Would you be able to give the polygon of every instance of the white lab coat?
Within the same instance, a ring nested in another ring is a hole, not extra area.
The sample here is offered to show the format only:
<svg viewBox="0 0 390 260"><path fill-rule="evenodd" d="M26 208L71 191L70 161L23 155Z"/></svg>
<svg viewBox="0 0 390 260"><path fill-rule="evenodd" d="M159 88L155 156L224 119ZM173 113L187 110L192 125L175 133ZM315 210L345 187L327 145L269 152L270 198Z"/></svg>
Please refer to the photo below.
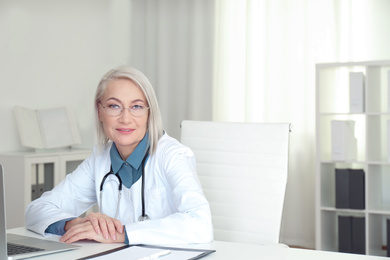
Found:
<svg viewBox="0 0 390 260"><path fill-rule="evenodd" d="M128 190L124 185L120 201L118 218L125 226L130 244L169 244L192 243L205 243L213 240L213 232L209 205L204 195L196 173L196 164L193 152L188 148L166 134L159 140L156 153L149 158L145 166L145 211L152 220L141 222L136 222L142 211L141 196L141 178ZM102 178L110 169L110 146L100 153L95 148L91 156L84 161L73 173L67 175L65 179L51 191L45 193L38 199L34 201L26 208L26 227L31 230L43 235L49 225L63 219L79 216L97 202L104 214L114 217L118 199L118 181L112 174L106 181L103 189L102 206L99 197L99 190Z"/></svg>

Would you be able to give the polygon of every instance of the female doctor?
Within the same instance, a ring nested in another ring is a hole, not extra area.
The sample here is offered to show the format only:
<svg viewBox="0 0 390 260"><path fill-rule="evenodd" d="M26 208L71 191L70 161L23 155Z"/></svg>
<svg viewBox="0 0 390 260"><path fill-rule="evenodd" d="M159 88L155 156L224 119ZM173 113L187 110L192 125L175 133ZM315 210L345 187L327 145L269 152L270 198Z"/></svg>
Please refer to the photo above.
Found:
<svg viewBox="0 0 390 260"><path fill-rule="evenodd" d="M195 160L193 152L163 131L159 106L153 89L148 79L138 70L128 67L120 67L108 72L99 83L95 98L95 110L99 143L88 158L51 191L45 193L38 199L33 201L27 208L25 219L27 228L43 235L50 233L61 235L60 241L70 243L85 239L106 243L153 244L204 243L211 241L213 237L210 209L197 177ZM82 218L78 217L96 203L99 205L100 213L91 213Z"/></svg>

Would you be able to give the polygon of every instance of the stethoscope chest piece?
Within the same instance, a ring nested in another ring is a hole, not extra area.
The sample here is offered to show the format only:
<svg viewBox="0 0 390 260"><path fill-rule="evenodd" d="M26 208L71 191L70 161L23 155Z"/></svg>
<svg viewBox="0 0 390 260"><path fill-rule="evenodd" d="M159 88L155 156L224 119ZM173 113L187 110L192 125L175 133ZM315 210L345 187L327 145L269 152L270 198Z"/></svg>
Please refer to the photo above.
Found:
<svg viewBox="0 0 390 260"><path fill-rule="evenodd" d="M146 214L144 215L139 216L138 221L140 222L148 220L150 220L149 216Z"/></svg>

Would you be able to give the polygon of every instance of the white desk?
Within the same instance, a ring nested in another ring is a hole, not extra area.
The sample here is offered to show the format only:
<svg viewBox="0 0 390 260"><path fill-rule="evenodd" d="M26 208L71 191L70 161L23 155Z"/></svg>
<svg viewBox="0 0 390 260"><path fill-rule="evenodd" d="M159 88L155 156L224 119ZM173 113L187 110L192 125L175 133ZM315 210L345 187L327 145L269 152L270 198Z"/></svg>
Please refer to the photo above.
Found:
<svg viewBox="0 0 390 260"><path fill-rule="evenodd" d="M212 249L217 251L201 259L210 260L229 260L244 259L261 259L284 260L310 260L314 259L319 260L383 260L387 258L382 257L362 255L341 253L321 251L314 250L298 249L282 247L277 245L264 245L244 244L232 242L215 241L209 244L184 245L180 245L176 247L187 248ZM55 260L64 260L75 259L99 253L122 246L124 244L103 244L90 242L75 243L83 247L79 249L55 254ZM10 233L33 236L40 238L42 237L23 228L15 228L7 231ZM53 259L53 255L46 255L48 256L37 257L33 259L46 260ZM58 240L58 237L51 237L50 240Z"/></svg>

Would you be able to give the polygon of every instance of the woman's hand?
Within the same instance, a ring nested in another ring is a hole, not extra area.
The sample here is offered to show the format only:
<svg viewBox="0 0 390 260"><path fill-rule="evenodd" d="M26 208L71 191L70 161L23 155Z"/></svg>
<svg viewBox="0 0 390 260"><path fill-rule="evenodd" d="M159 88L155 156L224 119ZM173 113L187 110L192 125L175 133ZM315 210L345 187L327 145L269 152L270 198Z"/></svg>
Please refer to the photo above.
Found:
<svg viewBox="0 0 390 260"><path fill-rule="evenodd" d="M84 222L79 224L78 224L71 227L60 239L61 242L70 243L76 242L78 241L87 239L88 240L93 240L102 243L123 243L125 240L125 234L123 233L116 232L115 239L113 239L110 237L106 238L101 234L97 234L94 229L91 222Z"/></svg>
<svg viewBox="0 0 390 260"><path fill-rule="evenodd" d="M116 219L110 217L104 214L98 213L91 213L86 216L86 217L82 219L82 222L91 222L94 229L97 234L103 234L103 238L109 239L110 235L112 240L116 240L116 236L117 232L122 233L123 233L124 229L124 228L120 221Z"/></svg>
<svg viewBox="0 0 390 260"><path fill-rule="evenodd" d="M124 228L120 221L103 214L99 213L91 213L84 218L78 218L67 222L65 226L65 230L66 232L60 241L70 243L80 240L84 239L88 239L93 240L104 243L121 242L125 242Z"/></svg>

